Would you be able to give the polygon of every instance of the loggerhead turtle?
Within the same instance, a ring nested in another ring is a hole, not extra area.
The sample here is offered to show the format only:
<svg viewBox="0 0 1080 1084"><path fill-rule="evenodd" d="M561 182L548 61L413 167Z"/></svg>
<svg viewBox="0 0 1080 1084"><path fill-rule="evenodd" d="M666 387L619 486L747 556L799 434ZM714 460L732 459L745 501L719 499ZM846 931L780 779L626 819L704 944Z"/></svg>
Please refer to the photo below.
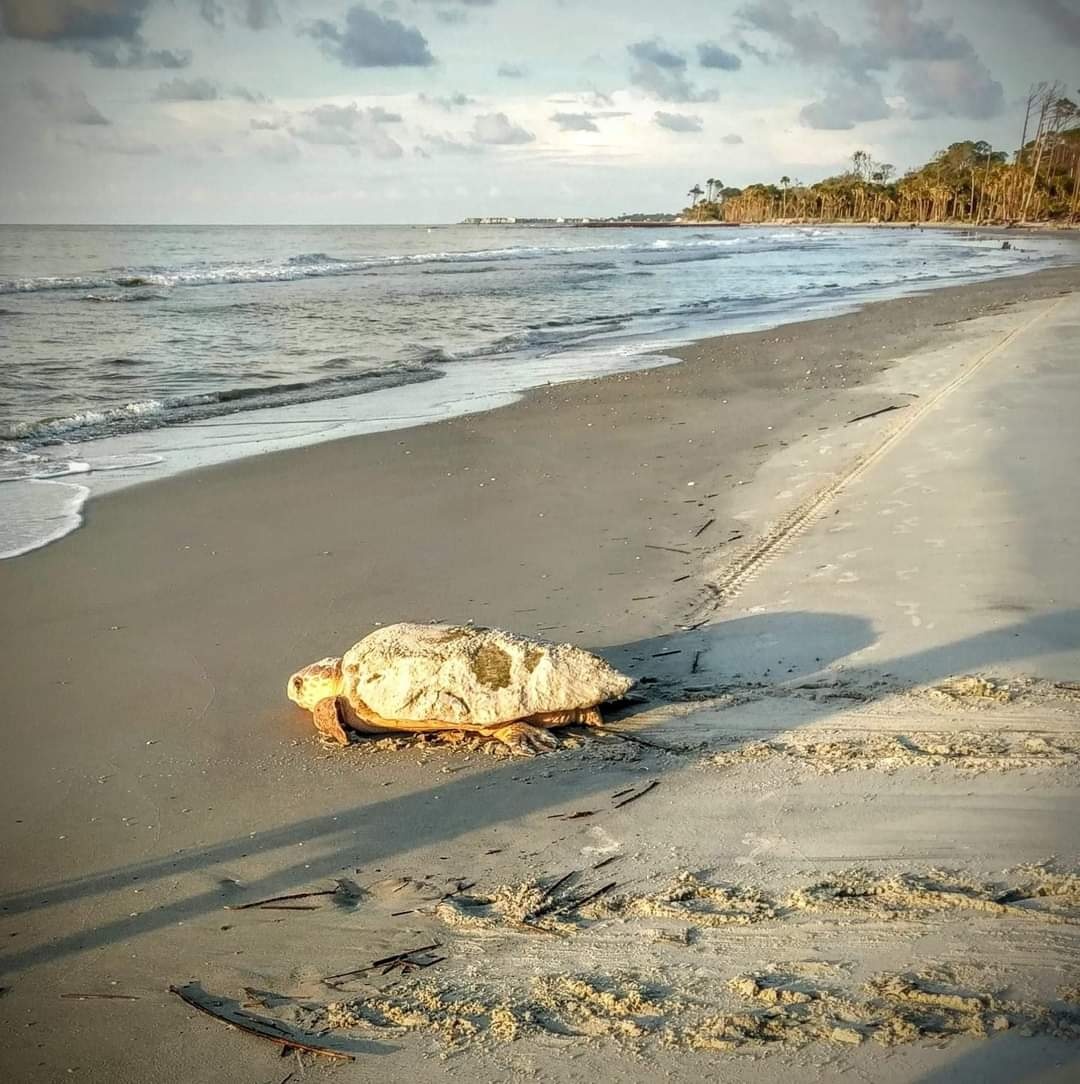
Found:
<svg viewBox="0 0 1080 1084"><path fill-rule="evenodd" d="M558 747L548 728L570 724L601 725L599 704L623 696L635 682L595 655L574 646L527 639L501 630L480 627L399 623L374 631L339 657L329 657L302 668L288 680L287 697L313 715L316 728L328 739L348 745L348 730L366 734L401 732L466 731L487 735L505 744L514 754L529 755Z"/></svg>

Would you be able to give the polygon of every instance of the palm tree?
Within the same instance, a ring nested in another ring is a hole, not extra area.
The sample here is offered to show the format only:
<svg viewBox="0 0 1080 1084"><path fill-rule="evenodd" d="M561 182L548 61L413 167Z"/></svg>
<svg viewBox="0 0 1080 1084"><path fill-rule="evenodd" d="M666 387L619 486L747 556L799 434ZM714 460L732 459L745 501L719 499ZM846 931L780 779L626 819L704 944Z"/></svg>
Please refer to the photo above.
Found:
<svg viewBox="0 0 1080 1084"><path fill-rule="evenodd" d="M713 202L713 191L714 187L717 183L715 178L709 178L706 182L706 198L707 202Z"/></svg>
<svg viewBox="0 0 1080 1084"><path fill-rule="evenodd" d="M694 187L687 193L692 198L692 207L696 206L698 200L704 193L700 185L695 183Z"/></svg>
<svg viewBox="0 0 1080 1084"><path fill-rule="evenodd" d="M786 218L786 204L787 190L791 183L790 177L785 175L780 178L780 182L783 191L782 198L781 218Z"/></svg>

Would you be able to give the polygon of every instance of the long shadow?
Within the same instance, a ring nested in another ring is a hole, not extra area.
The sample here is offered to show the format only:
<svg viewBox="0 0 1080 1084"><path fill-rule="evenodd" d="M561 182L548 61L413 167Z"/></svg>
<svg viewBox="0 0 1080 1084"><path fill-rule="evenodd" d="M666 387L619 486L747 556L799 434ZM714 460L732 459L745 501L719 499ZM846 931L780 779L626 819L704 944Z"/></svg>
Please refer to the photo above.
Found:
<svg viewBox="0 0 1080 1084"><path fill-rule="evenodd" d="M504 785L514 774L519 782L525 770L519 762L504 762L486 773L464 775L420 791L359 806L347 812L309 818L256 835L240 837L207 847L0 897L0 910L9 915L89 898L127 885L212 867L303 843L309 845L303 857L245 885L245 898L273 895L338 874L345 866L376 865L399 853L451 840L496 824L523 818L612 786L609 773L565 773L537 780L541 785ZM843 615L798 612L741 617L701 630L657 637L603 650L604 654L641 676L662 669L667 675L688 678L694 657L727 644L766 644L784 662L782 676L786 681L813 674L874 643L875 635L868 621ZM926 680L956 674L955 659L965 659L970 670L1017 658L1017 642L1025 644L1021 658L1033 653L1032 643L1049 652L1080 648L1080 610L1035 617L1002 630L880 663L875 673L915 670ZM82 951L130 939L218 910L233 899L218 885L207 891L2 957L0 967L12 972ZM656 773L672 770L680 761L657 759ZM313 842L333 848L321 857L310 857ZM431 815L418 823L417 811L427 806Z"/></svg>

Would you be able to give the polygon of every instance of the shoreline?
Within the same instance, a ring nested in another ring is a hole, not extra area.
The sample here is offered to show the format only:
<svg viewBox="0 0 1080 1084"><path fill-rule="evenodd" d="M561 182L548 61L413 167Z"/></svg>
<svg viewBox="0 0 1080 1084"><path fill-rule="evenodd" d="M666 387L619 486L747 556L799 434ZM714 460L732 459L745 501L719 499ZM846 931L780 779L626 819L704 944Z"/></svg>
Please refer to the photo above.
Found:
<svg viewBox="0 0 1080 1084"><path fill-rule="evenodd" d="M563 385L682 362L695 343L715 338L737 341L740 336L836 318L882 303L1045 274L1076 264L1058 263L1035 270L1022 270L952 285L901 284L820 302L820 311L800 320L791 309L751 312L731 321L732 330L710 334L704 324L687 323L682 332L640 338L628 335L531 359L514 368L482 360L448 368L428 379L359 394L251 409L67 444L40 446L40 451L60 450L56 463L70 470L5 482L0 490L12 500L5 536L0 543L0 561L23 557L84 527L86 507L110 493L159 482L191 471L378 432L388 432L503 408L541 387Z"/></svg>
<svg viewBox="0 0 1080 1084"><path fill-rule="evenodd" d="M745 870L745 841L813 828L793 860L833 853L849 822L879 815L870 800L851 795L863 818L838 807L836 793L775 781L742 790L690 759L590 736L581 748L523 763L442 747L319 749L310 721L284 699L284 681L297 666L342 649L380 622L472 620L597 649L639 679L684 680L699 644L684 631L707 597L708 572L878 442L896 414L857 422L856 417L928 397L1048 299L1080 291L1080 268L1072 266L871 304L852 314L694 342L679 351L683 364L538 389L499 410L230 462L104 496L88 505L89 528L0 567L0 677L8 694L0 774L6 861L2 1020L11 1039L0 1058L13 1079L58 1079L74 1066L92 1078L140 1081L151 1058L166 1080L272 1079L281 1061L271 1052L185 1014L165 988L194 979L230 998L247 987L325 1001L320 978L442 937L453 944L451 969L506 949L493 939L480 949L453 929L435 938L417 884L479 879L484 886L558 875L619 851L618 881L720 864L724 879L790 872L791 865ZM358 903L301 914L224 910L237 902L333 885L338 878L365 888ZM795 613L802 676L869 643L867 628L829 644L821 613ZM760 666L794 662L766 620L755 639L735 619L712 676L725 675L740 644ZM864 772L890 827L851 833L845 855L865 856L872 840L893 840L910 790ZM388 1071L427 1084L446 1064L417 1052L420 1039L397 1037ZM651 773L665 777L649 799L609 815L606 798ZM833 590L813 569L851 545L824 530L824 552L796 582ZM119 1006L60 1002L59 993L114 991L136 998ZM843 517L890 532L895 520L842 498ZM918 856L952 828L934 821L915 842ZM679 740L681 715L652 727L660 744ZM899 613L897 587L885 561L886 613ZM760 714L772 721L801 700L767 700ZM594 821L556 819L604 802ZM965 809L972 781L960 777L955 808ZM561 941L544 937L540 952L560 952ZM1010 842L1009 857L1039 859ZM134 1058L130 1035L145 1037ZM721 712L712 730L733 725Z"/></svg>

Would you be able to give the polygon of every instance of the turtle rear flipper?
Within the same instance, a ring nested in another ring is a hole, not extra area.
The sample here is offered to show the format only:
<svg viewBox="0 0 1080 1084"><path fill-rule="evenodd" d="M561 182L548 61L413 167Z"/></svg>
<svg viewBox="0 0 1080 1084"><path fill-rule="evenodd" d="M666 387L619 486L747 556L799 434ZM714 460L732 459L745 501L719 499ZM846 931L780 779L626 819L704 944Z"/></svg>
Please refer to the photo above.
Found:
<svg viewBox="0 0 1080 1084"><path fill-rule="evenodd" d="M350 745L350 739L345 726L345 714L339 697L327 697L317 703L312 712L315 727L323 738L340 745Z"/></svg>

